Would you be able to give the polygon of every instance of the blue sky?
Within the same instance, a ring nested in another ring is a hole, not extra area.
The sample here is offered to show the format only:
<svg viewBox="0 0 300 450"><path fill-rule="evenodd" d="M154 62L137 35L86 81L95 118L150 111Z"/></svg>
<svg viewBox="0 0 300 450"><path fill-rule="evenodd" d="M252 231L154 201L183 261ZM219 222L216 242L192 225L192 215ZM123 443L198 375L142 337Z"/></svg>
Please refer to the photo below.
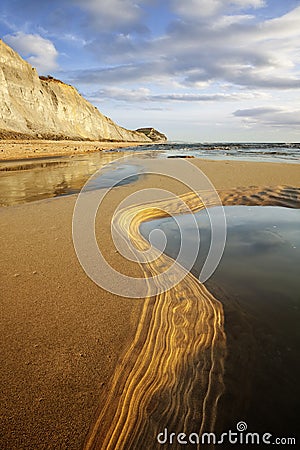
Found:
<svg viewBox="0 0 300 450"><path fill-rule="evenodd" d="M123 126L133 129L144 126L152 126L166 133L170 140L195 141L300 141L300 1L290 0L58 0L47 1L33 0L2 0L0 8L0 37L33 65L40 74L49 74L73 85L102 112Z"/></svg>

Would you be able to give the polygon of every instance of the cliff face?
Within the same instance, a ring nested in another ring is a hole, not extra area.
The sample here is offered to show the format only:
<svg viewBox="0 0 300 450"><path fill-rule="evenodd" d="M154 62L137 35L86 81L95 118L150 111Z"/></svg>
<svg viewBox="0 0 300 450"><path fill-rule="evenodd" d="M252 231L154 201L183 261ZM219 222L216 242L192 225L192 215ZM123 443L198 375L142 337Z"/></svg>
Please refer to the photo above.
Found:
<svg viewBox="0 0 300 450"><path fill-rule="evenodd" d="M80 95L75 88L53 79L40 79L36 70L0 39L0 137L23 136L53 139L65 138L70 139L113 140L119 141L152 142L144 133L128 130L119 126L102 114L91 104Z"/></svg>

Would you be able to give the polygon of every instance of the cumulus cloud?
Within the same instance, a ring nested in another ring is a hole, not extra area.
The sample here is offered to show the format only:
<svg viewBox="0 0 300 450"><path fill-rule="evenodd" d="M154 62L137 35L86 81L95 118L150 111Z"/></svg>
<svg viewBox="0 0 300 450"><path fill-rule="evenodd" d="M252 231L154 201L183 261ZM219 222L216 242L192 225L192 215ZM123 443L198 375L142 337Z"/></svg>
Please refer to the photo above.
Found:
<svg viewBox="0 0 300 450"><path fill-rule="evenodd" d="M263 2L256 0L237 0L233 1L217 0L210 2L199 0L185 2L173 0L171 2L178 19L169 24L166 32L157 37L136 38L130 33L116 33L112 34L102 32L86 47L97 57L101 67L92 71L84 71L79 75L78 82L91 75L90 81L108 83L146 82L151 80L156 83L176 83L184 88L197 88L222 82L253 89L298 89L300 85L299 67L300 63L299 45L300 39L300 7L296 8L276 19L262 20L250 14L248 8L257 8L263 6ZM141 9L142 1L136 3L133 10L129 8L131 18L136 19L137 10ZM214 9L214 18L207 17L209 7ZM199 26L199 17L196 13L197 7L201 13L201 26ZM241 10L247 9L247 14L240 14ZM117 21L120 10L114 13ZM132 5L131 0L125 0Z"/></svg>
<svg viewBox="0 0 300 450"><path fill-rule="evenodd" d="M6 42L26 59L31 65L35 67L40 74L45 74L57 69L58 67L57 61L58 53L55 47L51 41L42 37L37 34L26 34L20 31L13 34L4 36L4 41Z"/></svg>
<svg viewBox="0 0 300 450"><path fill-rule="evenodd" d="M280 17L273 18L262 23L260 27L265 39L270 38L275 40L277 39L281 40L284 38L294 38L300 34L297 34L297 30L299 30L300 10L300 5L284 15Z"/></svg>
<svg viewBox="0 0 300 450"><path fill-rule="evenodd" d="M246 125L251 126L261 125L270 127L279 128L292 128L298 130L300 125L300 110L291 110L284 107L258 107L256 108L241 109L234 112L233 115L237 117L241 117Z"/></svg>
<svg viewBox="0 0 300 450"><path fill-rule="evenodd" d="M186 82L194 86L197 82L223 80L231 83L249 87L280 88L300 88L299 66L299 51L300 31L299 27L300 7L277 19L259 22L252 20L250 16L236 16L220 15L215 21L205 20L200 28L193 18L174 23L169 30L169 35L159 44L168 47L169 55L176 55L176 64L173 69L181 72Z"/></svg>

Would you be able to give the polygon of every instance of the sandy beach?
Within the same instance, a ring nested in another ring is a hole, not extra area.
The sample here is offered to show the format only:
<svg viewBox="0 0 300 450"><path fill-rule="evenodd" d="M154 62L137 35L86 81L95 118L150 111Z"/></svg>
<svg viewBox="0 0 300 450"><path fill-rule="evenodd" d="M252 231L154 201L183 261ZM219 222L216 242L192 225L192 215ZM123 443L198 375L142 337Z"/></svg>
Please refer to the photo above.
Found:
<svg viewBox="0 0 300 450"><path fill-rule="evenodd" d="M25 2L2 0L0 19L0 331L1 341L0 450L167 450L260 447L269 444L285 446L299 444L300 386L300 274L300 126L299 1L237 0L151 1L141 0Z"/></svg>
<svg viewBox="0 0 300 450"><path fill-rule="evenodd" d="M76 196L71 196L0 208L1 252L1 301L2 305L1 332L3 342L1 379L2 389L1 435L0 449L65 449L100 448L105 440L103 429L109 430L112 411L117 410L119 398L126 392L124 376L131 373L139 353L144 355L145 365L150 351L161 351L160 346L155 350L144 331L140 333L141 341L127 353L137 335L143 312L145 324L150 318L169 314L174 305L171 290L169 309L159 309L159 303L154 298L148 299L148 308L145 314L145 299L130 299L111 294L96 285L86 276L76 257L72 241L72 217ZM199 167L211 180L225 204L280 204L293 207L299 206L300 170L297 164L220 161L193 159L192 163ZM168 189L177 195L186 194L187 188L169 179L159 176L145 176L130 184L113 189L105 199L96 226L97 236L107 258L116 270L138 277L143 276L141 267L137 263L127 261L115 250L111 237L111 218L120 201L138 190L153 187ZM208 306L207 317L215 323L216 337L207 337L208 341L195 347L195 353L210 347L211 338L215 343L215 354L223 358L220 366L210 368L211 372L221 373L226 355L222 307L209 292L192 284L189 296L198 295ZM103 148L113 148L111 143L72 143L60 142L60 146L69 154L70 147L78 147L78 151L96 151ZM114 445L115 431L111 432L112 440L105 448L129 448L131 424L123 424L121 414L118 422L124 433L123 444ZM19 158L18 143L11 142L1 146L1 159ZM24 153L28 156L40 156L49 151L50 143L45 143L36 154L30 141ZM159 403L164 407L164 401L154 395L145 408L149 411ZM223 392L222 382L218 379L210 395L220 396ZM155 448L152 436L144 435L145 448ZM148 429L141 425L135 435L138 440ZM181 285L181 295L186 295L185 286L191 286L191 278ZM215 421L215 417L206 417L203 427ZM123 377L119 384L112 388L114 381ZM173 359L179 361L180 356L177 352ZM165 159L158 164L171 163ZM132 354L132 367L128 358ZM213 401L207 397L208 406ZM156 323L159 332L161 322ZM108 397L113 391L115 398ZM109 408L105 401L110 398ZM196 423L199 417L190 420Z"/></svg>
<svg viewBox="0 0 300 450"><path fill-rule="evenodd" d="M146 142L142 143L128 142L91 141L84 141L62 140L58 141L48 140L39 140L31 139L29 140L18 139L14 140L0 140L0 161L33 158L39 158L53 156L65 156L74 155L97 152L104 150L112 150L141 145L150 145Z"/></svg>

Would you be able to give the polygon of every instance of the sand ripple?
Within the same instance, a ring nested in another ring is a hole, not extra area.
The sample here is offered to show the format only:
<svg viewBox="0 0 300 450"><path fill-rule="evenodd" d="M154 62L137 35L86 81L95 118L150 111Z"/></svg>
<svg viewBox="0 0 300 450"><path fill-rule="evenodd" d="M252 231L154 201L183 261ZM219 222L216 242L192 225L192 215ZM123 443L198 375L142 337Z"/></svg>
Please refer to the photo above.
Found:
<svg viewBox="0 0 300 450"><path fill-rule="evenodd" d="M134 341L115 372L108 395L100 409L86 441L85 449L146 449L159 448L155 436L166 427L171 432L208 432L214 430L218 409L218 402L224 390L224 364L226 356L226 337L224 331L224 317L222 304L191 274L187 273L180 283L171 289L155 297L146 297L141 317ZM275 188L256 188L239 189L220 193L223 204L276 205L291 207L299 207L300 197L300 189L286 186L280 186ZM139 249L147 249L149 245L141 235L139 229L141 222L153 218L159 218L166 214L158 208L167 206L172 213L181 213L181 200L171 199L151 205L139 205L121 212L119 216L119 227L125 229L129 226L131 237ZM152 262L142 265L146 277L155 276L175 262L164 254ZM192 192L181 197L193 212L202 209L203 205L199 203L199 197ZM174 277L181 276L183 268L175 264ZM180 448L179 444L174 443L171 448Z"/></svg>

